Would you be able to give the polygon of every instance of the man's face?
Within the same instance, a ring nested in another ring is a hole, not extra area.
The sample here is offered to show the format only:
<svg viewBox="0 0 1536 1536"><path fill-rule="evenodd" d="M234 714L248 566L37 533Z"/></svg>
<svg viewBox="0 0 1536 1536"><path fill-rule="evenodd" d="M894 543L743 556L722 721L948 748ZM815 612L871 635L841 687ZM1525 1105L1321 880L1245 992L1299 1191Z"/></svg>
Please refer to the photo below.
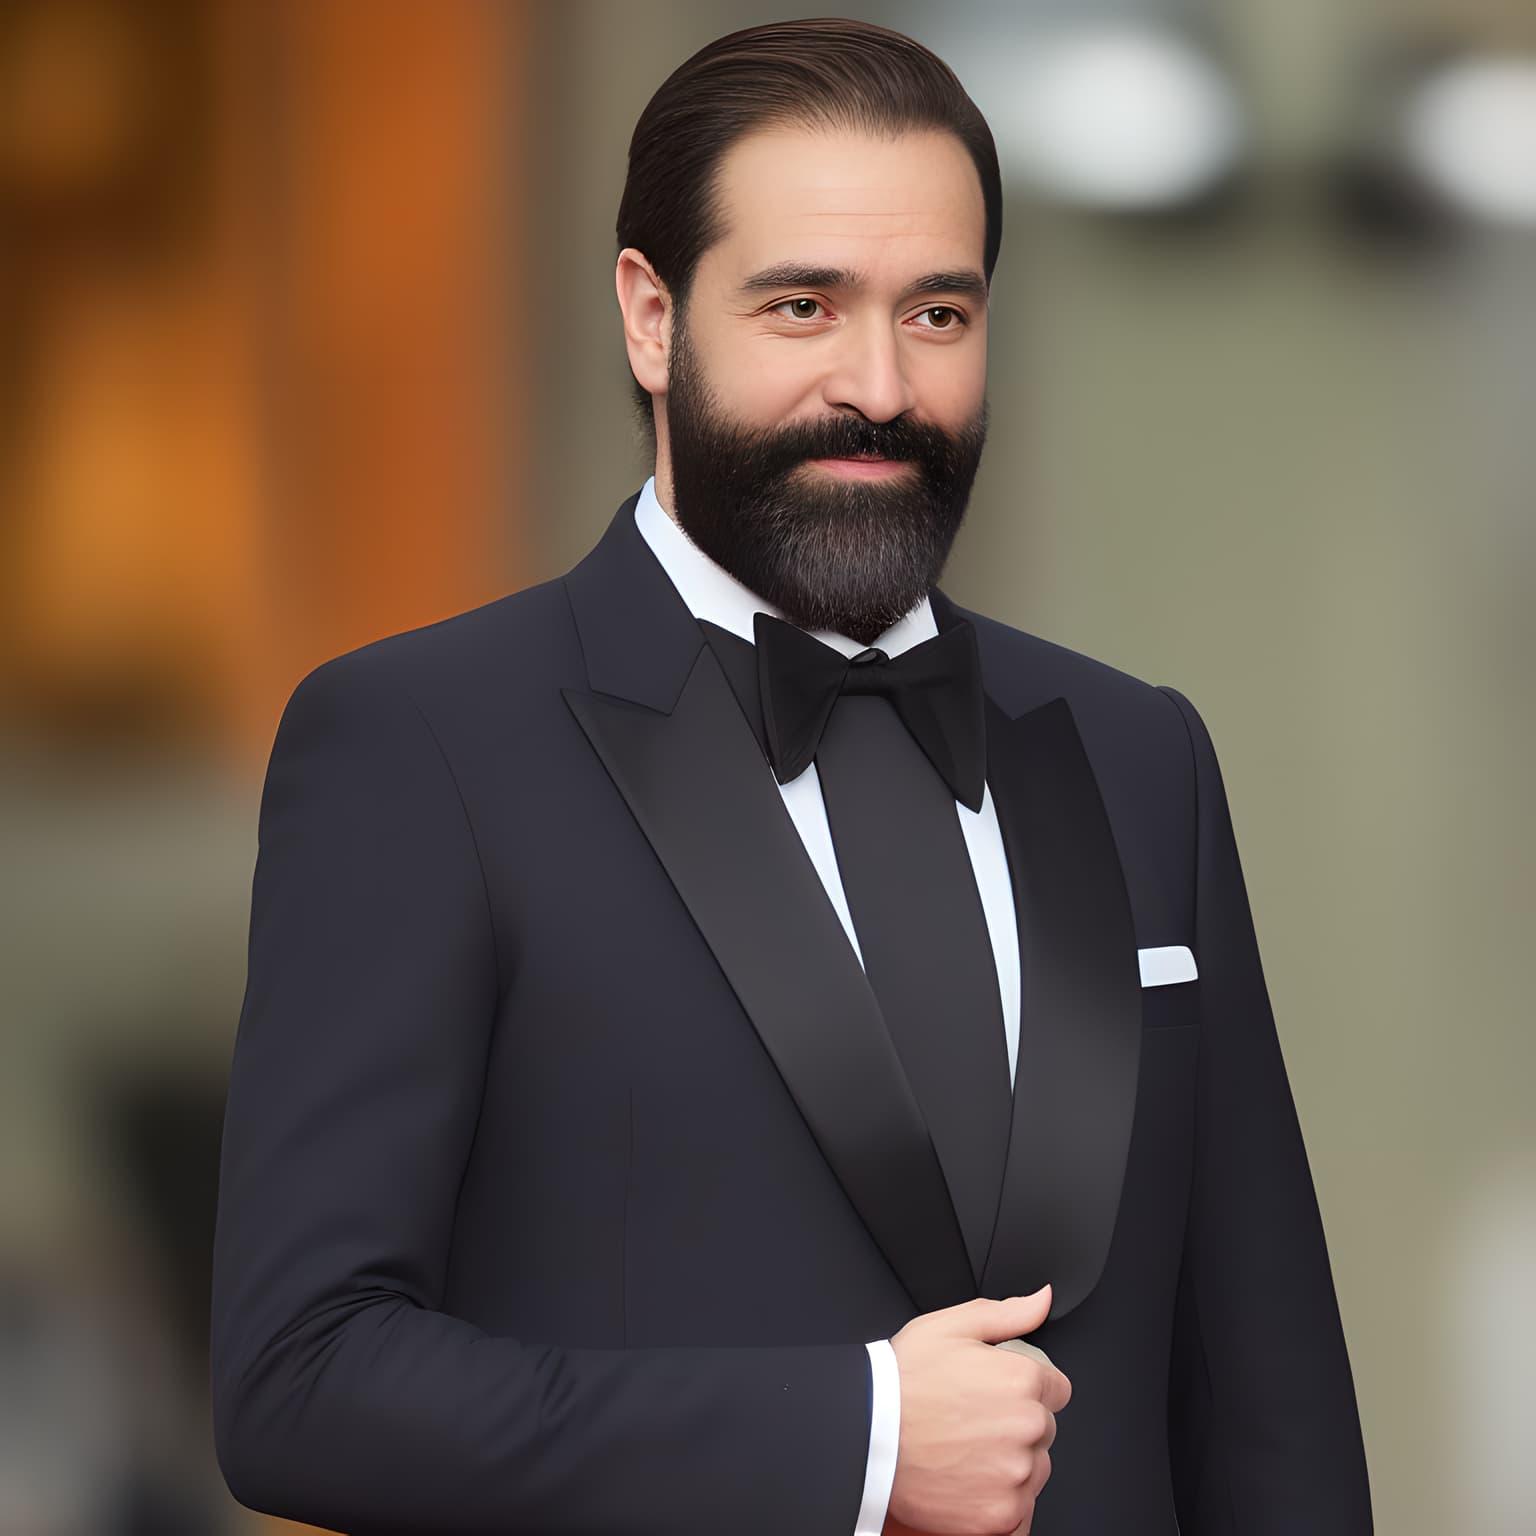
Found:
<svg viewBox="0 0 1536 1536"><path fill-rule="evenodd" d="M859 133L775 127L738 140L721 165L719 184L725 235L701 257L683 315L673 313L666 394L658 402L658 441L670 471L673 512L695 544L804 628L837 630L867 644L909 610L938 578L963 517L985 438L986 293L983 272L984 212L978 175L960 140L944 132L919 132L885 140Z"/></svg>

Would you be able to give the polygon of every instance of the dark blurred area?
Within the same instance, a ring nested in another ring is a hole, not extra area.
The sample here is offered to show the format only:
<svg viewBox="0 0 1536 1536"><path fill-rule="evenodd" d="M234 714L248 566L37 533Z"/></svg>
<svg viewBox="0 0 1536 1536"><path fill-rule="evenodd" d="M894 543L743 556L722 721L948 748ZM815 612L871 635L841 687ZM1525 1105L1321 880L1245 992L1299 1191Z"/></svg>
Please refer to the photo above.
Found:
<svg viewBox="0 0 1536 1536"><path fill-rule="evenodd" d="M311 666L379 636L433 621L567 569L650 471L631 420L612 278L613 224L633 120L669 70L714 35L785 14L765 5L551 0L0 0L0 1536L167 1536L283 1527L233 1504L215 1467L207 1401L207 1291L223 1092L241 999L260 780L282 702ZM1535 1530L1536 1144L1526 951L1533 909L1531 660L1536 629L1536 11L1496 0L994 3L850 5L845 12L914 34L952 64L994 127L1010 197L990 320L992 439L946 588L961 601L1191 696L1212 726L1232 802L1277 1018L1326 1223L1383 1533L1510 1536Z"/></svg>

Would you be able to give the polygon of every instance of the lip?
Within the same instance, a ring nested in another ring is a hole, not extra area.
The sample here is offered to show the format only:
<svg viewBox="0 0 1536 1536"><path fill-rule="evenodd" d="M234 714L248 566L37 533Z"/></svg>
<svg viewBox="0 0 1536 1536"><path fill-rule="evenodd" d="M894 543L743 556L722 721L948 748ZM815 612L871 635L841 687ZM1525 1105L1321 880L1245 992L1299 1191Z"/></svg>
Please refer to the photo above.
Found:
<svg viewBox="0 0 1536 1536"><path fill-rule="evenodd" d="M905 472L910 466L909 460L862 457L864 458L816 458L805 461L828 473L853 478L885 478Z"/></svg>

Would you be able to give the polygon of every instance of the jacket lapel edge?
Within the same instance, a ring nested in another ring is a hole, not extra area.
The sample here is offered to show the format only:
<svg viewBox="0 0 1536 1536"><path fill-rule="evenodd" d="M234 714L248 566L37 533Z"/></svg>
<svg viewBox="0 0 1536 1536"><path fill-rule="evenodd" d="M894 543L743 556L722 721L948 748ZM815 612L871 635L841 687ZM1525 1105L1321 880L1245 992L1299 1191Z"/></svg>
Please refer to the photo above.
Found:
<svg viewBox="0 0 1536 1536"><path fill-rule="evenodd" d="M1013 1114L998 1219L983 1276L984 1295L1026 1294L1051 1281L1053 1320L1076 1307L1098 1283L1113 1238L1134 1117L1141 1048L1141 1001L1134 928L1125 879L1105 806L1068 701L1058 696L1013 719L988 697L988 778L999 816L1015 902L1021 970L1021 1010Z"/></svg>

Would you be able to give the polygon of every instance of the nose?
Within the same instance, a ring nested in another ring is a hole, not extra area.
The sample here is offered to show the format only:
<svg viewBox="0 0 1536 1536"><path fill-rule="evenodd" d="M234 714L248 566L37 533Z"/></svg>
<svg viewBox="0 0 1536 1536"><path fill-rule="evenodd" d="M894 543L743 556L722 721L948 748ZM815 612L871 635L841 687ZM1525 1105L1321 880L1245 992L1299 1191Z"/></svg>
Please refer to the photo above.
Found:
<svg viewBox="0 0 1536 1536"><path fill-rule="evenodd" d="M916 397L905 371L898 338L887 325L878 323L849 328L824 386L824 397L830 406L854 409L871 421L883 423L914 407Z"/></svg>

